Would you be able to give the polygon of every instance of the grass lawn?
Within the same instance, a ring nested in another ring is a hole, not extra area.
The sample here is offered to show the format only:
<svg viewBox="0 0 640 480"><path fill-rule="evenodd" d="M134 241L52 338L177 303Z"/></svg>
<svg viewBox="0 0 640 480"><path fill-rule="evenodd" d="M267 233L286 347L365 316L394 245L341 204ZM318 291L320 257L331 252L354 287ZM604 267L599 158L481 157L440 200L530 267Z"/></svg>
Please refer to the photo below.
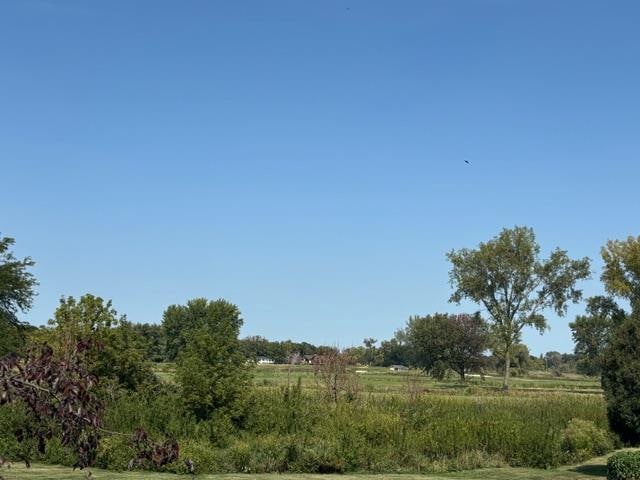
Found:
<svg viewBox="0 0 640 480"><path fill-rule="evenodd" d="M544 470L538 469L516 468L483 469L442 474L426 474L420 475L402 474L355 474L333 475L289 474L265 474L261 475L243 474L225 474L199 475L195 478L205 480L246 480L254 478L265 480L301 480L306 479L329 480L433 480L444 479L491 480L535 480L556 479L560 480L593 479L601 479L606 478L606 457L598 457L580 465L566 466L555 469ZM33 480L37 479L60 480L81 480L85 478L85 472L75 471L65 467L51 466L37 464L28 469L21 464L17 464L8 469L0 469L0 478L7 480ZM93 469L91 478L98 480L172 480L193 478L186 475L161 474L152 472L113 472Z"/></svg>

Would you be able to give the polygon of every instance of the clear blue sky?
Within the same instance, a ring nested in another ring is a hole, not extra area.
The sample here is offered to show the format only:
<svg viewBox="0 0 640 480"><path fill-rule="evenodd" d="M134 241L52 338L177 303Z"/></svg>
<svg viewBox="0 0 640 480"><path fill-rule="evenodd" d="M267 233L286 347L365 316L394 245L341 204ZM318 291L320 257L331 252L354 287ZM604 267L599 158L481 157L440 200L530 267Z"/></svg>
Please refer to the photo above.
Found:
<svg viewBox="0 0 640 480"><path fill-rule="evenodd" d="M557 246L594 259L594 280L584 284L586 294L601 293L599 250L607 239L639 234L640 122L640 4L636 2L471 0L463 1L114 1L25 0L0 3L0 232L17 239L16 253L34 257L40 293L26 320L41 325L50 317L60 296L91 292L113 300L117 309L136 322L159 322L165 306L199 296L223 297L239 305L246 321L242 333L351 346L366 337L387 338L412 314L475 309L448 304L447 250L474 246L509 225L533 226L545 253ZM529 331L525 338L534 353L573 349L568 324L582 305L563 320L551 315L551 330L542 337Z"/></svg>

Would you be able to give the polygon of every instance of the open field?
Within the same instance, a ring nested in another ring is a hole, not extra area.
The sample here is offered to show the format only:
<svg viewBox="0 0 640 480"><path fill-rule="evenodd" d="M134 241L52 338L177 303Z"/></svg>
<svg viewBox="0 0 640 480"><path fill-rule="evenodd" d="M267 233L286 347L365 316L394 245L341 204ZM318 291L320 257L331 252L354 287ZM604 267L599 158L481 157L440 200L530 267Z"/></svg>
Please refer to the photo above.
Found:
<svg viewBox="0 0 640 480"><path fill-rule="evenodd" d="M470 376L464 384L454 377L443 381L437 381L416 371L402 372L392 372L386 367L365 367L360 366L351 368L359 377L363 393L386 394L406 393L411 389L419 389L428 393L467 394L490 394L501 389L502 379L494 373L481 378L476 376ZM556 377L550 372L532 372L525 377L511 377L512 392L559 392L600 394L602 391L598 380L580 375L566 374L561 377ZM254 370L254 382L257 387L266 388L294 384L300 379L305 390L318 389L313 373L313 365L257 365ZM172 381L175 374L175 365L171 363L155 364L155 370L159 377L166 381Z"/></svg>
<svg viewBox="0 0 640 480"><path fill-rule="evenodd" d="M544 480L548 479L567 480L592 480L606 478L606 457L598 457L584 463L552 469L503 468L487 469L482 469L441 474L423 474L419 475L393 474L378 475L358 474L324 475L298 474L274 474L252 475L247 474L199 475L194 478L205 480L246 480L253 478L264 480L302 480L306 479L329 480L412 480L426 479L435 480L443 479L490 480ZM85 473L58 466L34 465L31 469L27 469L21 464L16 464L9 470L2 470L1 474L7 480L81 480L85 478ZM91 476L97 480L175 480L194 477L186 475L163 474L152 472L114 472L94 469Z"/></svg>

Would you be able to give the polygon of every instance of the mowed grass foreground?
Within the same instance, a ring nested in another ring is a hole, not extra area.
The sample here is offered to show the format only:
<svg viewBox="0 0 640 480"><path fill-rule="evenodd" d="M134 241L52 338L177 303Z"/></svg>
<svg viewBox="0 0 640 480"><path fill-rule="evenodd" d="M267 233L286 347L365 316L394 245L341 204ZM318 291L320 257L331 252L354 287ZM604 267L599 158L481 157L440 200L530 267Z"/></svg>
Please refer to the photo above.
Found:
<svg viewBox="0 0 640 480"><path fill-rule="evenodd" d="M402 474L380 474L376 475L362 474L323 475L305 474L265 474L259 475L233 474L199 475L194 478L205 480L247 480L251 478L262 480L417 480L425 479L436 480L443 479L492 480L545 480L549 479L566 480L596 480L606 478L606 457L597 457L585 463L546 470L519 468L481 469L470 471L455 472L440 474L424 474L420 475ZM12 469L0 471L6 480L81 480L85 478L85 472L73 471L66 467L50 466L37 464L28 470L22 465L15 465ZM152 472L114 472L96 469L91 469L92 477L97 480L178 480L194 477L186 475L165 474Z"/></svg>

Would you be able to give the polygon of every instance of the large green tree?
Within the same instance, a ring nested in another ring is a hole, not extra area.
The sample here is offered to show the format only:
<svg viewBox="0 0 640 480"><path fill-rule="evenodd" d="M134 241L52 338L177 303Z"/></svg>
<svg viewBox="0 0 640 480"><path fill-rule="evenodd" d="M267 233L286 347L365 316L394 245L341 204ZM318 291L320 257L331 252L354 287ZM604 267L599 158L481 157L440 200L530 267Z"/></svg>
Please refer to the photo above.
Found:
<svg viewBox="0 0 640 480"><path fill-rule="evenodd" d="M568 302L578 302L583 294L576 286L578 281L590 277L590 262L588 258L572 260L565 251L556 248L547 259L540 258L540 247L531 228L522 227L501 230L499 235L473 249L466 248L449 252L447 256L452 265L450 273L450 282L454 290L449 301L459 303L466 298L483 306L489 314L490 326L505 363L503 388L508 389L512 347L520 341L523 328L532 326L542 333L547 327L547 321L544 315L545 310L552 309L560 316L566 314Z"/></svg>
<svg viewBox="0 0 640 480"><path fill-rule="evenodd" d="M31 308L37 284L34 276L28 269L36 264L29 256L22 259L17 259L10 249L15 242L13 238L5 237L0 237L0 357L18 349L24 341L23 329L27 326L17 318L18 312L26 312Z"/></svg>
<svg viewBox="0 0 640 480"><path fill-rule="evenodd" d="M484 361L483 353L488 347L488 332L486 324L479 314L471 315L466 314L454 315L436 313L432 315L411 317L407 324L406 331L413 358L413 364L422 369L436 378L442 378L449 369L457 373L464 382L466 374L472 371L481 371Z"/></svg>
<svg viewBox="0 0 640 480"><path fill-rule="evenodd" d="M613 332L623 322L626 317L625 313L611 297L596 296L587 299L586 315L578 315L573 323L569 324L575 344L575 353L577 357L577 369L579 373L596 376L601 374L604 351Z"/></svg>
<svg viewBox="0 0 640 480"><path fill-rule="evenodd" d="M188 302L186 306L173 306L183 310L181 317L192 320L180 332L182 345L177 356L177 380L182 390L182 397L186 407L200 419L206 419L215 413L219 413L232 416L236 414L249 390L250 378L246 360L239 343L238 336L242 321L238 307L222 299L211 301L200 298Z"/></svg>

